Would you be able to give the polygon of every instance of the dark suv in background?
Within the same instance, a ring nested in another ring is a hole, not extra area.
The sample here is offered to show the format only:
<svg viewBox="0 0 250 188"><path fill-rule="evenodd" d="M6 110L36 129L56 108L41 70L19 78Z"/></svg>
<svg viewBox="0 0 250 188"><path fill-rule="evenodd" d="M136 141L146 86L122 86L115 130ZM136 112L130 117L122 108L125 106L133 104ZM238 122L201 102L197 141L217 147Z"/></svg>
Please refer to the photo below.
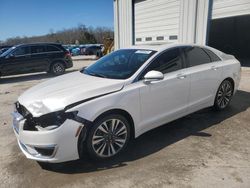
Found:
<svg viewBox="0 0 250 188"><path fill-rule="evenodd" d="M0 76L28 73L39 72L47 71L45 72L51 73L55 75L60 75L64 73L65 69L69 68L73 66L72 60L70 54L61 44L51 43L37 43L33 44L23 44L14 46L9 49L0 55Z"/></svg>

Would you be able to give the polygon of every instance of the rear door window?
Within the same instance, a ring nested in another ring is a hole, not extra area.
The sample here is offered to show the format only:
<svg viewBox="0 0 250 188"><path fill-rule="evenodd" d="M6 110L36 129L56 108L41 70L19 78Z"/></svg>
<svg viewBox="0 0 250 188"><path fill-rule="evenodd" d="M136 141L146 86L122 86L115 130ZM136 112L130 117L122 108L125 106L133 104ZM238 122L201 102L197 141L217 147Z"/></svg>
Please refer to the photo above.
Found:
<svg viewBox="0 0 250 188"><path fill-rule="evenodd" d="M212 62L221 61L221 60L215 53L208 49L204 48L202 49L206 51L206 52L210 57Z"/></svg>
<svg viewBox="0 0 250 188"><path fill-rule="evenodd" d="M62 51L58 48L54 46L50 45L47 46L47 51L50 52L59 52Z"/></svg>
<svg viewBox="0 0 250 188"><path fill-rule="evenodd" d="M31 53L33 54L37 54L46 52L45 46L43 45L40 45L36 46L31 46Z"/></svg>
<svg viewBox="0 0 250 188"><path fill-rule="evenodd" d="M190 68L191 67L196 66L208 63L212 62L211 61L211 60L207 53L202 49L198 47L188 47L183 51L185 51L185 55L187 62Z"/></svg>

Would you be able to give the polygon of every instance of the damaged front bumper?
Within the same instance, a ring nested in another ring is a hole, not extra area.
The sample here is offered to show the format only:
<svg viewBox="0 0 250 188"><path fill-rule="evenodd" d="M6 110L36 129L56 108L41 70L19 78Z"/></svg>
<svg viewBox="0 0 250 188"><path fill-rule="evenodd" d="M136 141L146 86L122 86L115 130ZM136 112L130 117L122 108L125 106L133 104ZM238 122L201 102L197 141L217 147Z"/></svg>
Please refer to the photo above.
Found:
<svg viewBox="0 0 250 188"><path fill-rule="evenodd" d="M18 144L20 148L27 158L32 159L37 161L55 163L73 160L79 159L78 148L78 141L79 133L83 127L83 124L72 119L66 119L58 128L50 130L30 130L24 129L26 119L18 112L16 111L12 113L13 119L13 129L17 138Z"/></svg>

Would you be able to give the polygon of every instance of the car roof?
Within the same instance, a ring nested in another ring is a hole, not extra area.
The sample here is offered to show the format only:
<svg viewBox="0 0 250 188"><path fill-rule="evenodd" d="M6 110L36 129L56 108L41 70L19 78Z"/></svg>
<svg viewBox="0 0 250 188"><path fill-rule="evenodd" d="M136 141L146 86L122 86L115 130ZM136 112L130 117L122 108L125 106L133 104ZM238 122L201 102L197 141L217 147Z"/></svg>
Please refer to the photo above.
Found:
<svg viewBox="0 0 250 188"><path fill-rule="evenodd" d="M188 46L207 47L203 45L194 44L190 43L183 44L185 43L169 43L167 44L163 44L159 45L161 44L156 45L158 44L152 45L134 45L128 48L123 48L126 49L135 49L148 50L161 51L165 50L169 48L177 47Z"/></svg>
<svg viewBox="0 0 250 188"><path fill-rule="evenodd" d="M37 43L28 43L15 45L15 47L24 46L25 46L28 45L26 46L33 45L63 45L59 43L45 42L39 42Z"/></svg>
<svg viewBox="0 0 250 188"><path fill-rule="evenodd" d="M147 50L153 50L159 52L166 50L170 48L177 47L192 46L204 48L211 50L213 52L222 59L226 59L224 57L226 56L230 58L232 57L230 55L230 57L226 54L214 48L209 46L196 44L192 43L166 43L168 44L164 44L146 45L134 45L128 48L123 48L126 49L130 49Z"/></svg>

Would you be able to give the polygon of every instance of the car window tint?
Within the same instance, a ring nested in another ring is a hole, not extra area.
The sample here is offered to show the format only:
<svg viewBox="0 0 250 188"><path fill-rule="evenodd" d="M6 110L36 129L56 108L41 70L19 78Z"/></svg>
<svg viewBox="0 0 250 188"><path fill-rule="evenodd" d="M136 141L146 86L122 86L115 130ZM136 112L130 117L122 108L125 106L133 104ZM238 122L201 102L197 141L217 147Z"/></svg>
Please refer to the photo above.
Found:
<svg viewBox="0 0 250 188"><path fill-rule="evenodd" d="M45 46L40 45L38 46L31 46L31 53L33 54L38 53L42 53L46 51L45 48Z"/></svg>
<svg viewBox="0 0 250 188"><path fill-rule="evenodd" d="M54 46L49 45L48 47L47 45L47 51L50 52L54 52L61 51L61 50Z"/></svg>
<svg viewBox="0 0 250 188"><path fill-rule="evenodd" d="M204 49L206 52L210 57L212 62L218 61L222 61L221 60L215 53L208 49L204 48Z"/></svg>
<svg viewBox="0 0 250 188"><path fill-rule="evenodd" d="M206 52L200 48L196 47L188 47L185 49L186 55L186 57L190 67L191 67L203 64L209 63L211 62L210 58Z"/></svg>
<svg viewBox="0 0 250 188"><path fill-rule="evenodd" d="M20 47L16 48L16 49L13 53L14 57L15 56L25 55L31 53L29 51L29 47Z"/></svg>
<svg viewBox="0 0 250 188"><path fill-rule="evenodd" d="M154 70L162 72L163 74L171 72L176 71L182 68L182 63L181 56L179 48L173 48L175 49L171 49L165 52L158 57L150 64L145 73L149 71Z"/></svg>

